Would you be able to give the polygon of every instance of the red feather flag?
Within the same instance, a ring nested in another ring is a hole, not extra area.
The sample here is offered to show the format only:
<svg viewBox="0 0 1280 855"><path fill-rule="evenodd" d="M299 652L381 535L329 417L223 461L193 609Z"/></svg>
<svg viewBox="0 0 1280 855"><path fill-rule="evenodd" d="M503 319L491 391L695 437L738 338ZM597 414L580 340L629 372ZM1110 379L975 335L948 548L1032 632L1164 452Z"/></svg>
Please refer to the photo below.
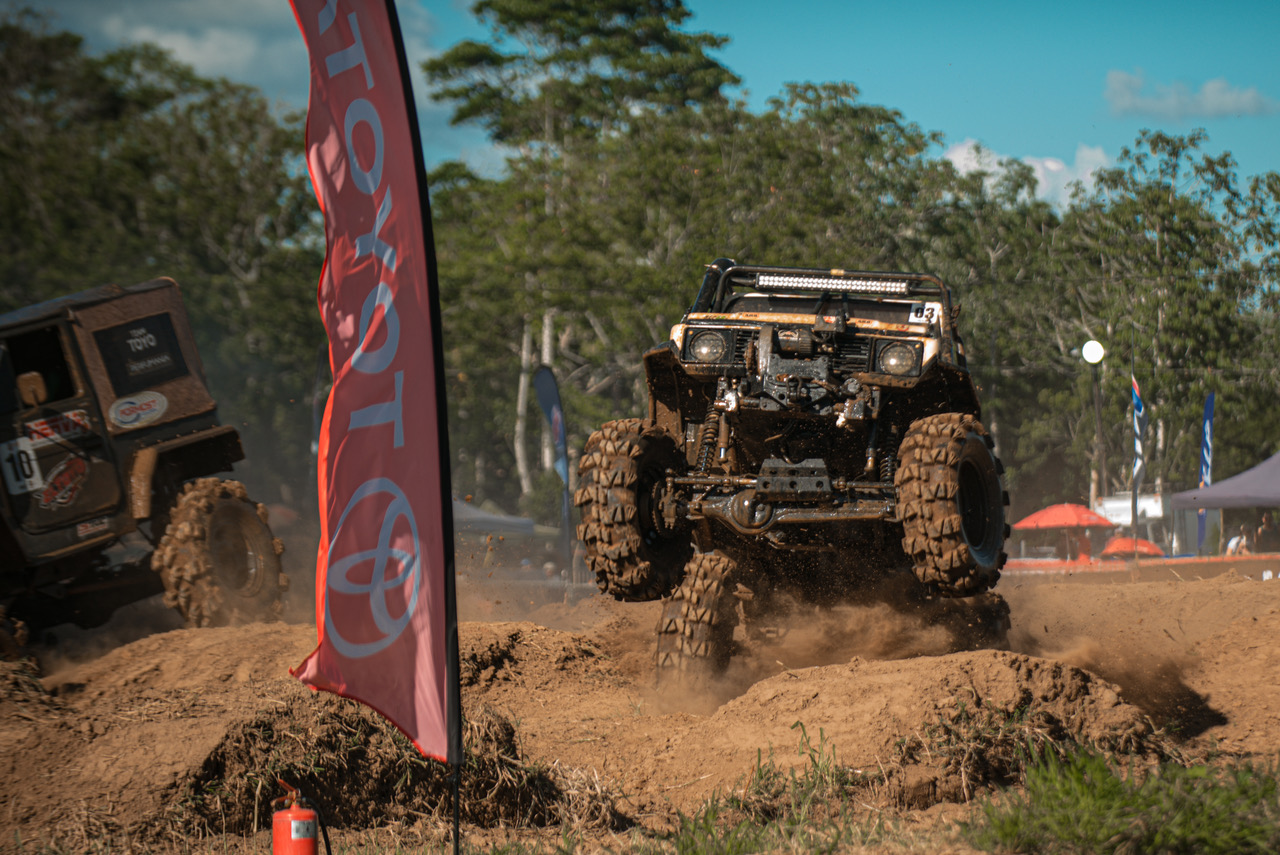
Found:
<svg viewBox="0 0 1280 855"><path fill-rule="evenodd" d="M318 290L319 309L329 338L333 384L320 433L318 475L321 534L316 573L318 646L293 673L305 684L368 704L404 732L424 755L456 765L462 760L451 517L440 322L428 196L411 87L392 0L290 0L310 55L311 83L306 150L311 179L325 217L327 255Z"/></svg>

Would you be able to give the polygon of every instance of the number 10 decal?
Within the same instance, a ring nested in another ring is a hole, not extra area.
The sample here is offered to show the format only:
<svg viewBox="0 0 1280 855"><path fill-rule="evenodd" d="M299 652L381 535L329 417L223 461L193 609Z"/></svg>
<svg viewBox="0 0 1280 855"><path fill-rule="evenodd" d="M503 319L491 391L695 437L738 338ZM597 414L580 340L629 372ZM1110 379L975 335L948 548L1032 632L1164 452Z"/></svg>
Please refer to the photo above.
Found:
<svg viewBox="0 0 1280 855"><path fill-rule="evenodd" d="M0 444L0 464L3 468L7 491L14 495L33 492L43 488L44 482L31 441L24 437Z"/></svg>

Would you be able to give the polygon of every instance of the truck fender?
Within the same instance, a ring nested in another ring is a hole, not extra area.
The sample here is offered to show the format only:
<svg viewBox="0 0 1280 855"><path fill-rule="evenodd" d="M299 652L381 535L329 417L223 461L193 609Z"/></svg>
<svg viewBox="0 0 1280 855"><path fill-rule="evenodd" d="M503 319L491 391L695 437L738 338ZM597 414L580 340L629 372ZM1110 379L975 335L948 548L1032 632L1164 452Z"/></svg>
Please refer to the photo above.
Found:
<svg viewBox="0 0 1280 855"><path fill-rule="evenodd" d="M230 472L235 462L245 459L239 435L234 427L224 425L177 438L138 450L135 454L130 467L129 497L131 513L135 519L147 519L153 515L152 498L155 488L155 473L163 469L165 479L172 478L180 484L192 478L205 476L218 472ZM175 455L173 461L181 466L170 471L164 466L166 456L180 449L183 455Z"/></svg>

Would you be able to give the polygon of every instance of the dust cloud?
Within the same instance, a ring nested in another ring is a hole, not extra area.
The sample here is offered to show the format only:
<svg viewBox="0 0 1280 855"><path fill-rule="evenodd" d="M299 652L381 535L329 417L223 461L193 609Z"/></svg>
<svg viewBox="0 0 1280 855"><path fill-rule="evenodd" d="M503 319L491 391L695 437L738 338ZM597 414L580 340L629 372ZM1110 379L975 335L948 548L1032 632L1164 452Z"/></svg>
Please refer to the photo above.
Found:
<svg viewBox="0 0 1280 855"><path fill-rule="evenodd" d="M1143 710L1157 725L1186 736L1197 736L1210 728L1227 723L1225 716L1210 706L1207 700L1188 685L1186 675L1193 665L1189 656L1167 656L1142 648L1119 650L1105 646L1093 640L1085 640L1066 650L1034 650L1019 651L1062 662L1092 673L1116 685L1123 699Z"/></svg>
<svg viewBox="0 0 1280 855"><path fill-rule="evenodd" d="M1002 598L991 594L969 600L923 599L910 593L878 591L862 603L820 607L784 600L775 604L775 609L736 629L736 651L725 671L698 690L659 685L651 698L661 711L705 714L748 691L754 684L780 673L847 663L855 659L886 661L913 659L981 649L1007 649L1008 609ZM653 635L639 641L652 651Z"/></svg>
<svg viewBox="0 0 1280 855"><path fill-rule="evenodd" d="M107 622L98 627L82 628L72 624L61 624L50 628L32 640L32 651L46 676L56 676L67 668L99 657L110 651L151 635L181 628L185 624L180 615L163 604L161 594L118 608Z"/></svg>

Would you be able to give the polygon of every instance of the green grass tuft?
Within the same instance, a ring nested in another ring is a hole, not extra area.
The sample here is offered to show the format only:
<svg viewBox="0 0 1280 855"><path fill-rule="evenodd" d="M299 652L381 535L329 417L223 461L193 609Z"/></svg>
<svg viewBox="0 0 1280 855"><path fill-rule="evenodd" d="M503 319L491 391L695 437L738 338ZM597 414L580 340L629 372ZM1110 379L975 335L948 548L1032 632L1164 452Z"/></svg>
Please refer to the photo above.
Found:
<svg viewBox="0 0 1280 855"><path fill-rule="evenodd" d="M1166 763L1145 771L1122 769L1098 753L1082 752L1063 759L1050 754L1026 770L1026 796L984 806L984 819L969 830L972 842L979 847L1030 853L1195 853L1201 855L1280 852L1280 789L1273 770L1258 770L1246 764L1232 767L1186 766Z"/></svg>

